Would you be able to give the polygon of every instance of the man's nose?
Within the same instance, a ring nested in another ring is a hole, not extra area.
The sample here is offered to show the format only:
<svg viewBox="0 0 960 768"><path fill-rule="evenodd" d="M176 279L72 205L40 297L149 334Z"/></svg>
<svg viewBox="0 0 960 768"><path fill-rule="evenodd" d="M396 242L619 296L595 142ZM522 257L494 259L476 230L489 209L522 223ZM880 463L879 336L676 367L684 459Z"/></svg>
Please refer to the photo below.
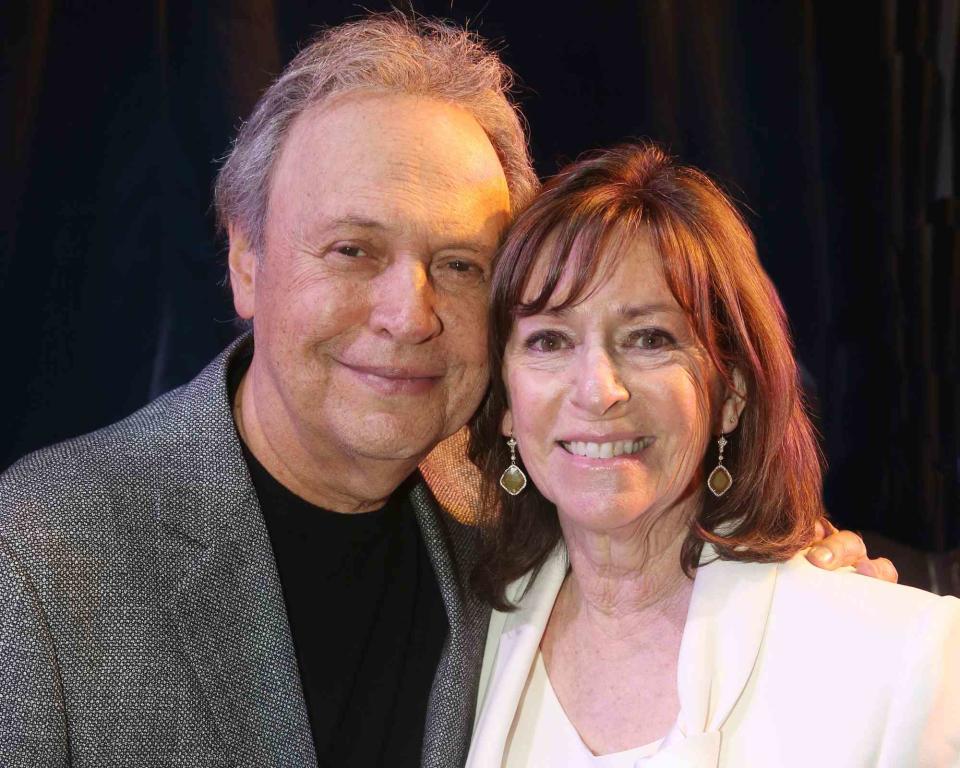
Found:
<svg viewBox="0 0 960 768"><path fill-rule="evenodd" d="M572 401L578 407L595 416L603 415L619 403L628 401L630 397L629 391L622 379L616 362L602 345L593 347L583 348L575 364L575 382Z"/></svg>
<svg viewBox="0 0 960 768"><path fill-rule="evenodd" d="M436 295L428 275L428 266L419 261L405 260L393 263L376 278L370 321L374 332L390 335L395 341L411 344L421 343L440 333L442 325L436 311Z"/></svg>

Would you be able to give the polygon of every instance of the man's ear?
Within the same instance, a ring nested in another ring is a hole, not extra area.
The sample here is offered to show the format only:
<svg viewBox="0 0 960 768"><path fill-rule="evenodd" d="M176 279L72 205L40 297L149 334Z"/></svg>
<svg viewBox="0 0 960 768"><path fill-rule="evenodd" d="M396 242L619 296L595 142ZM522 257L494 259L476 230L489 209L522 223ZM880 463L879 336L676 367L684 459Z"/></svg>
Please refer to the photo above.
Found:
<svg viewBox="0 0 960 768"><path fill-rule="evenodd" d="M720 422L718 426L718 432L725 434L734 430L738 425L740 416L746 404L747 392L746 380L739 368L734 368L731 377L733 381L734 389L727 389L720 413Z"/></svg>
<svg viewBox="0 0 960 768"><path fill-rule="evenodd" d="M228 228L229 246L228 265L235 310L240 317L247 320L253 318L255 306L255 285L257 269L257 262L256 255L246 236L239 227L230 224Z"/></svg>
<svg viewBox="0 0 960 768"><path fill-rule="evenodd" d="M507 408L504 413L501 422L501 434L506 437L510 437L513 433L512 416L511 410Z"/></svg>

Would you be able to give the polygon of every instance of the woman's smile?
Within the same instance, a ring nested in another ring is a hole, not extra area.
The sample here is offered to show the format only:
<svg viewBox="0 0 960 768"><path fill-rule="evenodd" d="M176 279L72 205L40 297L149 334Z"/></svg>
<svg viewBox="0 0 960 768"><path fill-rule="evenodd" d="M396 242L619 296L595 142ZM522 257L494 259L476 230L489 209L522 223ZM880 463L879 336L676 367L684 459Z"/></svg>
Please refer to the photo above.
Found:
<svg viewBox="0 0 960 768"><path fill-rule="evenodd" d="M654 438L649 436L637 437L639 438L621 439L601 442L576 440L566 441L559 441L559 445L569 454L578 457L603 460L636 455L643 451L654 442Z"/></svg>

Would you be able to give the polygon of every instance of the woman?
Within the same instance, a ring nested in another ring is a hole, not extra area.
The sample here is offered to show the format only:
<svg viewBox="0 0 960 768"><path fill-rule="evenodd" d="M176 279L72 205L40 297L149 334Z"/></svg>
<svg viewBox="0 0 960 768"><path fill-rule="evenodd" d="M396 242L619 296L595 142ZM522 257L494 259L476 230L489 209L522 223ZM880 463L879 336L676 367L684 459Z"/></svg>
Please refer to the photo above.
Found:
<svg viewBox="0 0 960 768"><path fill-rule="evenodd" d="M648 145L630 145L581 160L552 181L512 227L494 271L490 330L492 370L502 370L473 428L472 457L503 490L500 513L487 521L487 550L474 586L493 606L469 766L783 766L811 764L804 741L814 739L830 753L816 765L870 766L956 765L960 758L960 601L848 574L820 572L796 553L811 542L821 507L821 468L814 434L805 413L782 306L758 260L751 234L729 200L709 179ZM805 627L831 627L830 648L814 648ZM817 683L842 676L854 686L827 697Z"/></svg>

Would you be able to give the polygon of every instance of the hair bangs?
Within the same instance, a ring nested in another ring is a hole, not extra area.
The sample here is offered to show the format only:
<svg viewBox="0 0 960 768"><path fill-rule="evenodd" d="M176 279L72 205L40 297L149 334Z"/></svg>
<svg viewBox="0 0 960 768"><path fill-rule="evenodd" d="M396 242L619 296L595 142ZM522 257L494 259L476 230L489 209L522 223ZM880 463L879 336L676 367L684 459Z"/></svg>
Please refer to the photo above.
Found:
<svg viewBox="0 0 960 768"><path fill-rule="evenodd" d="M622 210L622 206L605 204L606 202L588 198L569 215L553 223L552 227L541 232L539 246L533 250L534 256L533 263L525 270L526 278L520 282L512 314L517 317L528 317L548 310L563 311L587 300L605 281L617 262L616 256L625 244L640 232L642 210ZM535 280L542 280L537 293L527 300L523 299Z"/></svg>

